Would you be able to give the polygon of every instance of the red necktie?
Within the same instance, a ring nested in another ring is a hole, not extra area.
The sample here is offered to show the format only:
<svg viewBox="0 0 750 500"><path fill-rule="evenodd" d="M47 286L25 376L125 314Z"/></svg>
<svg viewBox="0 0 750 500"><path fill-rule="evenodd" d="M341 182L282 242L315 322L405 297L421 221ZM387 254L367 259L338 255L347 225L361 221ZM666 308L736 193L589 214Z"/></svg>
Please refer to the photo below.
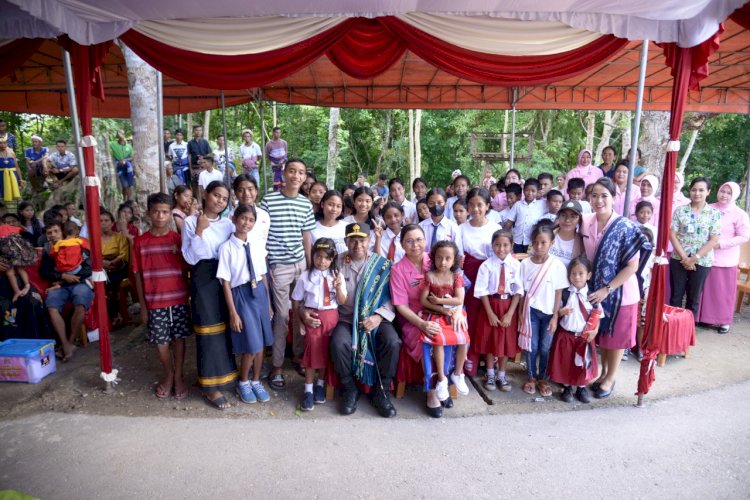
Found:
<svg viewBox="0 0 750 500"><path fill-rule="evenodd" d="M329 284L327 276L323 276L323 306L328 308L331 304L331 296Z"/></svg>
<svg viewBox="0 0 750 500"><path fill-rule="evenodd" d="M505 272L504 263L501 263L501 270L499 283L498 292L499 295L503 295L505 292L506 277Z"/></svg>
<svg viewBox="0 0 750 500"><path fill-rule="evenodd" d="M387 259L391 261L394 261L396 249L396 244L395 246L396 241L396 237L394 237L389 247Z"/></svg>
<svg viewBox="0 0 750 500"><path fill-rule="evenodd" d="M588 320L589 314L584 304L584 302L582 296L580 292L576 292L576 293L578 300L579 308L585 321Z"/></svg>

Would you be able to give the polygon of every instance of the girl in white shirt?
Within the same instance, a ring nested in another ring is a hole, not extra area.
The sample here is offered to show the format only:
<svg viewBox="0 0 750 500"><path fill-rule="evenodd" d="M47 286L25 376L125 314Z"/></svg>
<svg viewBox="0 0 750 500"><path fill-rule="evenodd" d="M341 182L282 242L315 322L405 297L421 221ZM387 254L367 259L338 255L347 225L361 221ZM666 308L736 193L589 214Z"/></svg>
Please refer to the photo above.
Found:
<svg viewBox="0 0 750 500"><path fill-rule="evenodd" d="M552 338L557 326L557 318L563 289L568 287L567 271L562 262L550 254L549 250L555 237L551 226L544 224L537 224L531 234L533 252L530 257L524 260L521 265L523 277L525 296L519 328L519 346L527 352L527 361L528 379L523 388L525 393L534 394L537 388L543 397L551 396L552 390L547 381L547 365Z"/></svg>
<svg viewBox="0 0 750 500"><path fill-rule="evenodd" d="M248 240L248 236L256 221L256 210L252 205L244 204L236 208L232 219L236 228L234 233L219 249L219 264L216 277L222 281L223 291L229 312L232 343L234 353L242 355L237 393L243 403L265 402L271 399L260 381L264 347L273 345L273 334L271 324L272 309L268 298L266 277L265 248L257 241L253 242ZM248 379L251 367L253 371L252 381Z"/></svg>
<svg viewBox="0 0 750 500"><path fill-rule="evenodd" d="M594 306L589 302L587 281L591 278L591 265L585 257L579 257L572 260L568 268L570 286L568 290L570 294L564 307L558 311L560 319L550 353L549 370L550 380L563 385L562 400L566 402L572 402L574 387L576 397L583 403L590 403L590 398L586 387L598 374L597 356L593 342L597 333L602 310L601 305Z"/></svg>
<svg viewBox="0 0 750 500"><path fill-rule="evenodd" d="M337 254L334 241L327 238L320 238L314 244L312 250L313 268L303 272L297 280L292 296L294 316L300 320L300 332L304 337L305 346L302 363L305 368L305 384L304 395L301 408L304 412L314 410L314 404L325 404L325 373L329 359L329 342L331 333L338 322L338 305L346 302L347 293L343 277L337 270ZM315 311L320 324L316 327L303 323L300 306ZM317 369L319 376L317 383L312 387Z"/></svg>
<svg viewBox="0 0 750 500"><path fill-rule="evenodd" d="M404 256L405 252L401 244L399 236L402 226L404 215L403 209L397 202L389 201L383 208L381 215L384 221L386 227L381 238L378 253L382 256L390 260L394 264Z"/></svg>
<svg viewBox="0 0 750 500"><path fill-rule="evenodd" d="M336 190L327 190L320 200L319 208L315 215L317 220L316 227L312 230L311 235L312 245L320 238L329 238L334 241L336 250L339 254L348 250L345 241L345 230L347 223L343 220L342 213L344 201L342 194Z"/></svg>

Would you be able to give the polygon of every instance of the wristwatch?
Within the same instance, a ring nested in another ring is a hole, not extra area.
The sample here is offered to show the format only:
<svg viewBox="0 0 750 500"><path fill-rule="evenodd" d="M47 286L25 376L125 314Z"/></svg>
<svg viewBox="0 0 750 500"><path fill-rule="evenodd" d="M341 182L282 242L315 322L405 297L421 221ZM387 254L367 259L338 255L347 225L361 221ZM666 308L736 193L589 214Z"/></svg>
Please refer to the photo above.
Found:
<svg viewBox="0 0 750 500"><path fill-rule="evenodd" d="M613 292L613 289L609 283L606 283L605 285L609 295L610 294Z"/></svg>

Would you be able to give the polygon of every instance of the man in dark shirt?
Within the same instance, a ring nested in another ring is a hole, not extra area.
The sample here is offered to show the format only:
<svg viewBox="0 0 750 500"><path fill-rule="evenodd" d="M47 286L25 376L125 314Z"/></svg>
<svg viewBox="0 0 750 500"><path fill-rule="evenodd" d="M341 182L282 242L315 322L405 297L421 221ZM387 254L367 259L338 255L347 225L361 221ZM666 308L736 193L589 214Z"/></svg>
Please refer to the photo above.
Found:
<svg viewBox="0 0 750 500"><path fill-rule="evenodd" d="M211 154L211 148L209 142L203 138L203 133L202 128L199 124L193 127L193 138L188 143L188 153L191 178L191 183L190 183L194 193L198 192L197 188L198 186L197 182L201 167L201 162L198 160L203 160L203 157Z"/></svg>

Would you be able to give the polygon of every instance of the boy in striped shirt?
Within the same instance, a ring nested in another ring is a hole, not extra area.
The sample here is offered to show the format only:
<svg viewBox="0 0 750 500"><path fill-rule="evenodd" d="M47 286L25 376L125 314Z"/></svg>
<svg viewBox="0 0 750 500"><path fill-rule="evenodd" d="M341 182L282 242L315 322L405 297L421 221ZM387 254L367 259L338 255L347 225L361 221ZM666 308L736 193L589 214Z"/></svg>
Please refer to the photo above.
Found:
<svg viewBox="0 0 750 500"><path fill-rule="evenodd" d="M272 361L273 369L268 383L274 390L282 390L287 387L282 371L289 318L290 300L290 292L301 273L309 267L311 251L311 232L316 226L310 201L300 194L299 190L307 176L307 167L302 159L288 159L284 167L285 186L280 190L265 195L260 206L270 215L270 224L267 243L268 258L274 311ZM295 330L293 342L294 359L298 362L304 351L303 338Z"/></svg>
<svg viewBox="0 0 750 500"><path fill-rule="evenodd" d="M149 342L157 346L158 357L164 369L164 376L155 389L156 396L161 399L169 397L173 388L176 401L185 399L188 394L188 387L185 383L183 375L183 365L185 353L185 338L191 334L189 326L187 267L181 252L181 238L177 233L169 229L168 224L171 218L171 204L168 194L156 193L148 197L147 208L151 223L151 230L135 238L131 259L141 311L141 322L147 325ZM170 344L174 346L173 354L170 350Z"/></svg>

